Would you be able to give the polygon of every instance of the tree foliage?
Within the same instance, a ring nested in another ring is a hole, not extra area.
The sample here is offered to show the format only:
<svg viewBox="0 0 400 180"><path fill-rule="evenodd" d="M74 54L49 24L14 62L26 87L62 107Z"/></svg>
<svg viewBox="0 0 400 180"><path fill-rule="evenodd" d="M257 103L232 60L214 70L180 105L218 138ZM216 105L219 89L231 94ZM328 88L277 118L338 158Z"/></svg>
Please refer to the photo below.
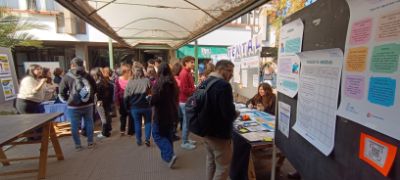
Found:
<svg viewBox="0 0 400 180"><path fill-rule="evenodd" d="M16 46L27 46L42 47L42 41L34 40L34 36L28 33L27 30L38 29L47 29L47 26L43 25L37 23L31 19L18 16L11 13L5 7L0 7L0 47L6 47L13 48Z"/></svg>

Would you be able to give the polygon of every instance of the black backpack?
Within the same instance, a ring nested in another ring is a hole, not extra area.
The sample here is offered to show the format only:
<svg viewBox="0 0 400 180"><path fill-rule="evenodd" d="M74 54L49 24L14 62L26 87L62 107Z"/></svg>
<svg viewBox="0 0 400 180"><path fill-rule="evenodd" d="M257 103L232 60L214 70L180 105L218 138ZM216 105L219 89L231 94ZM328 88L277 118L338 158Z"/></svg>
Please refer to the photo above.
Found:
<svg viewBox="0 0 400 180"><path fill-rule="evenodd" d="M92 95L93 91L90 82L85 78L81 76L77 76L69 72L67 75L74 79L73 87L71 88L68 101L69 104L79 105L83 103L87 103Z"/></svg>
<svg viewBox="0 0 400 180"><path fill-rule="evenodd" d="M207 86L199 86L193 94L193 95L189 97L185 105L186 117L189 124L189 130L193 133L199 136L203 137L207 134L209 125L207 121L208 117L207 116L207 106L206 108L207 100L207 91L220 79L216 78L211 80L205 85Z"/></svg>

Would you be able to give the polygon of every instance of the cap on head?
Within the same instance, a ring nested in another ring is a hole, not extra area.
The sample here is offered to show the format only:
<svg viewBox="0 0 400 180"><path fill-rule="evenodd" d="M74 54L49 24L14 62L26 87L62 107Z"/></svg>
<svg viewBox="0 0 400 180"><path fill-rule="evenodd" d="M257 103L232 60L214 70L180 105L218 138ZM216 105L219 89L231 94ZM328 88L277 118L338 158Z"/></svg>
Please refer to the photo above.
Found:
<svg viewBox="0 0 400 180"><path fill-rule="evenodd" d="M76 57L71 60L71 64L72 64L78 67L83 67L84 63L82 59L78 57Z"/></svg>

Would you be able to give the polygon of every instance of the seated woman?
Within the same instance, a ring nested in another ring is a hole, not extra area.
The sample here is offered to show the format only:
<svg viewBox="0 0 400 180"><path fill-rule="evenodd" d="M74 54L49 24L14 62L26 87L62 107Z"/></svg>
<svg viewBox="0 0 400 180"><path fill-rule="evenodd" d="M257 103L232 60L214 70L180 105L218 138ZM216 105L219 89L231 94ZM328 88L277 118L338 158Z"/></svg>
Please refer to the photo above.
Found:
<svg viewBox="0 0 400 180"><path fill-rule="evenodd" d="M252 109L252 108L269 113L273 115L275 115L275 107L276 97L272 90L271 86L267 83L263 83L259 85L258 89L258 93L246 103L247 107Z"/></svg>

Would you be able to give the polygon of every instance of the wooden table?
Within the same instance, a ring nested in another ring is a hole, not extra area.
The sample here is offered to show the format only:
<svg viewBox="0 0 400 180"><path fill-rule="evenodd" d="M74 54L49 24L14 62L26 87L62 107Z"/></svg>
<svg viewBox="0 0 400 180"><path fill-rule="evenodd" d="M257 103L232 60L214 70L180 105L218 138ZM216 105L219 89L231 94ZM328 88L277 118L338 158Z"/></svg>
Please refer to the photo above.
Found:
<svg viewBox="0 0 400 180"><path fill-rule="evenodd" d="M5 166L9 166L11 161L21 161L26 160L39 159L39 165L38 169L31 169L0 173L0 176L21 174L22 173L29 173L38 172L38 179L43 179L46 177L47 159L49 157L55 157L59 160L63 160L64 158L61 148L54 129L53 120L64 114L62 113L54 113L50 114L32 114L14 115L0 116L0 162ZM40 156L28 157L8 158L4 152L2 147L6 145L18 145L35 144L40 142ZM55 154L48 156L48 148L49 138L51 140ZM35 139L41 139L39 140L30 140L22 142L16 142L19 138L27 137L29 139L36 137ZM41 128L41 132L38 132L37 128Z"/></svg>

